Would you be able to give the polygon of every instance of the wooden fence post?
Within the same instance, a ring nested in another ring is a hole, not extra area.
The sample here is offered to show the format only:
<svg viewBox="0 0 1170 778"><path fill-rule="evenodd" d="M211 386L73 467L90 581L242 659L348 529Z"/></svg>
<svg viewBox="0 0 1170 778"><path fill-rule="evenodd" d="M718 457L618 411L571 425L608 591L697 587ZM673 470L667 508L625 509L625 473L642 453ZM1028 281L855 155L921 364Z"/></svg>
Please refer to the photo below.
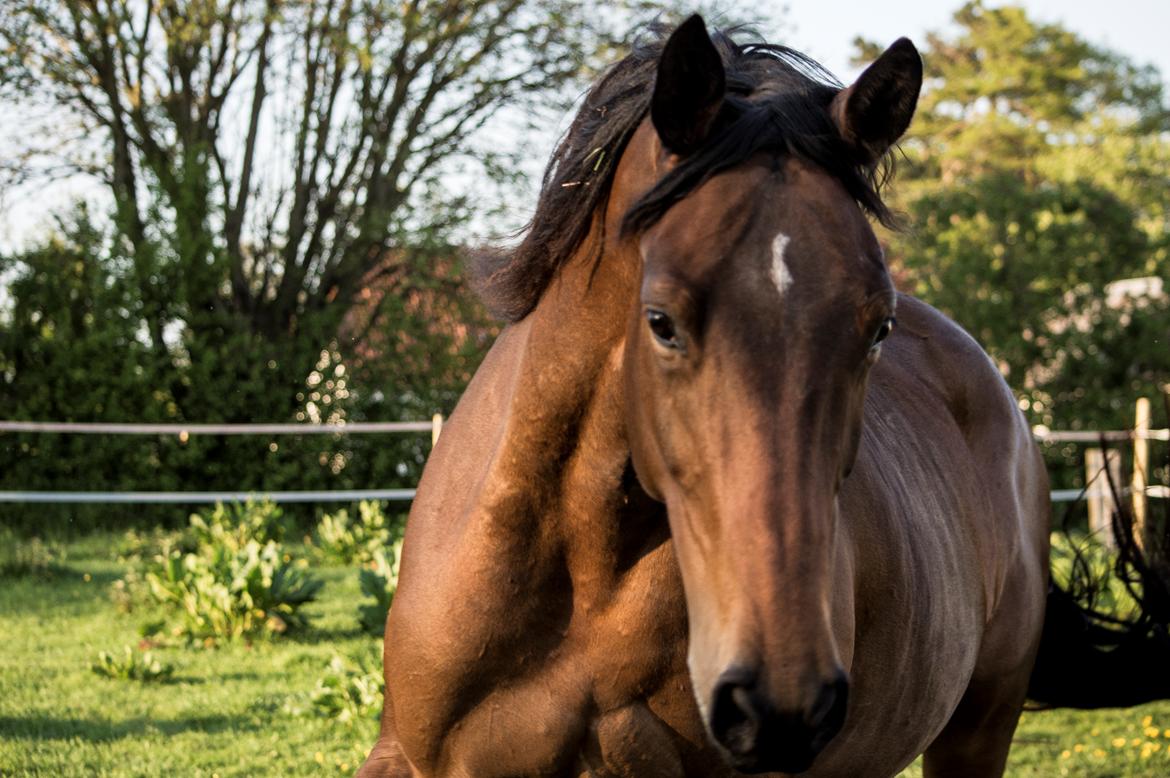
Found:
<svg viewBox="0 0 1170 778"><path fill-rule="evenodd" d="M1137 400L1135 414L1133 463L1131 489L1132 510L1134 521L1134 536L1140 546L1144 546L1146 527L1149 446L1150 416L1150 400L1144 397Z"/></svg>
<svg viewBox="0 0 1170 778"><path fill-rule="evenodd" d="M1112 447L1104 451L1100 448L1094 447L1085 450L1085 481L1087 488L1088 525L1090 533L1103 545L1110 550L1116 550L1117 544L1113 529L1112 518L1118 507L1114 490L1122 491L1120 451ZM1105 472L1107 459L1108 473Z"/></svg>

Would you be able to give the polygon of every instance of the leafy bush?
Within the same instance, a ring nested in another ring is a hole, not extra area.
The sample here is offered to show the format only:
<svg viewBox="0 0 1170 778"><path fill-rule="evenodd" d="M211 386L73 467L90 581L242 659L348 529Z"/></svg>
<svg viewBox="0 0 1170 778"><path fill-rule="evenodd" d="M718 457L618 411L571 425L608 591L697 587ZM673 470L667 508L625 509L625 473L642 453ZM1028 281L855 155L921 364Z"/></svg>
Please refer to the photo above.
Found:
<svg viewBox="0 0 1170 778"><path fill-rule="evenodd" d="M1140 607L1122 580L1116 573L1117 555L1092 536L1079 533L1052 532L1051 537L1050 569L1054 582L1062 588L1073 591L1088 601L1084 603L1103 613L1123 621L1131 621L1139 615Z"/></svg>
<svg viewBox="0 0 1170 778"><path fill-rule="evenodd" d="M292 700L285 706L288 711L297 715L310 715L337 720L350 725L363 720L376 720L381 713L384 687L380 651L371 650L358 657L343 657L336 655L331 659L326 672L317 682L306 698Z"/></svg>
<svg viewBox="0 0 1170 778"><path fill-rule="evenodd" d="M204 233L175 229L176 210L165 208L156 238L131 248L116 230L123 218L82 207L59 214L56 231L20 250L0 251L0 398L5 418L112 422L191 423L254 419L282 422L423 419L453 406L496 330L461 280L462 260L445 250L443 263L431 263L429 254L409 248L404 269L420 282L410 304L385 286L386 302L358 300L350 333L369 333L368 340L337 332L349 304L342 297L308 318L304 305L287 327L252 322L233 305L206 305L195 301L219 296L226 288L217 274L227 267L218 252L197 260L190 274L179 273L174 262L209 244ZM414 485L431 446L427 435L330 436L310 435L266 439L253 436L106 436L97 447L86 436L7 432L0 448L0 490L70 490L80 483L111 491L158 490L177 491L251 487L257 491L359 488L376 480L387 487ZM183 507L159 505L147 510L112 511L105 505L10 504L2 522L32 535L46 526L68 526L71 531L157 525L186 526ZM291 505L284 511L310 525L312 508ZM412 380L394 382L388 377L409 375Z"/></svg>
<svg viewBox="0 0 1170 778"><path fill-rule="evenodd" d="M383 634L386 619L397 585L401 558L402 540L398 539L389 550L389 556L385 549L378 549L371 560L365 564L359 572L359 583L363 595L373 599L373 603L364 603L359 610L359 620L363 629L370 633L379 635Z"/></svg>
<svg viewBox="0 0 1170 778"><path fill-rule="evenodd" d="M185 553L176 548L158 558L145 577L154 598L179 613L175 634L210 645L221 639L250 638L304 628L308 620L299 608L316 597L323 583L306 573L304 561L294 560L278 541L283 534L279 509L269 503L247 503L242 506L218 506L206 516L192 515L190 529L197 542L196 551Z"/></svg>
<svg viewBox="0 0 1170 778"><path fill-rule="evenodd" d="M131 613L144 598L143 594L149 594L150 590L145 587L143 578L136 570L131 569L123 577L112 582L109 589L110 599L120 613Z"/></svg>
<svg viewBox="0 0 1170 778"><path fill-rule="evenodd" d="M161 527L152 527L148 529L127 529L118 541L115 551L117 560L133 566L139 567L159 555L165 555L175 549L191 553L197 548L197 542L190 530L174 530Z"/></svg>
<svg viewBox="0 0 1170 778"><path fill-rule="evenodd" d="M391 543L393 537L401 532L395 532L383 511L381 503L374 501L363 501L359 503L359 514L356 520L352 519L346 509L322 516L316 531L316 545L326 558L343 564L364 563L371 561L375 555Z"/></svg>
<svg viewBox="0 0 1170 778"><path fill-rule="evenodd" d="M169 680L174 671L174 666L160 661L151 651L137 651L127 644L121 653L101 651L97 659L91 666L94 673L107 678L145 682L157 682Z"/></svg>
<svg viewBox="0 0 1170 778"><path fill-rule="evenodd" d="M194 553L198 548L198 543L190 530L180 531L156 527L148 530L128 529L120 538L115 551L117 559L129 567L123 577L112 582L109 591L111 600L121 613L132 613L145 604L152 605L156 604L145 577L147 572L158 567L161 559L168 557L173 553Z"/></svg>
<svg viewBox="0 0 1170 778"><path fill-rule="evenodd" d="M189 520L189 531L197 545L225 543L239 547L250 541L262 543L273 542L282 543L287 529L281 508L271 501L250 499L243 503L217 503L206 517L194 513Z"/></svg>
<svg viewBox="0 0 1170 778"><path fill-rule="evenodd" d="M55 544L47 543L38 537L24 538L7 528L0 528L0 577L30 577L45 578L50 577L59 571L65 555L63 550Z"/></svg>

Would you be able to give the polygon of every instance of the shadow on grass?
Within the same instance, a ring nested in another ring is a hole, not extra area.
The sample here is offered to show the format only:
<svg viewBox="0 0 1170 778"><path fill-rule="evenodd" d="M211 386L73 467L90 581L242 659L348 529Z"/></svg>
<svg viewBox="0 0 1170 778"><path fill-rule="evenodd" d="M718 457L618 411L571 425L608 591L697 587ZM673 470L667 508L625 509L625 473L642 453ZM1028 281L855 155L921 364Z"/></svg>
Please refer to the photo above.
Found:
<svg viewBox="0 0 1170 778"><path fill-rule="evenodd" d="M207 675L179 674L175 675L163 682L166 685L187 685L196 686L238 681L245 682L253 682L262 676L256 672L228 672L220 673L213 669L208 671Z"/></svg>
<svg viewBox="0 0 1170 778"><path fill-rule="evenodd" d="M60 577L74 573L68 566L53 562L44 565L34 564L18 560L7 560L0 563L0 580L8 582L13 581L25 580L39 583L48 582Z"/></svg>
<svg viewBox="0 0 1170 778"><path fill-rule="evenodd" d="M20 740L59 740L78 739L93 742L104 742L130 738L138 738L153 733L169 736L190 732L217 733L255 730L261 726L258 722L218 715L189 717L173 719L152 719L141 717L115 721L57 717L37 714L26 716L0 716L0 730L6 738Z"/></svg>
<svg viewBox="0 0 1170 778"><path fill-rule="evenodd" d="M111 583L123 576L113 571L88 571L70 562L54 563L46 566L33 568L8 563L0 567L0 579L8 583L24 583L32 585L54 583L75 584L79 588ZM86 575L90 575L90 581L85 580Z"/></svg>
<svg viewBox="0 0 1170 778"><path fill-rule="evenodd" d="M381 640L381 636L373 635L365 631L359 626L323 629L314 627L289 633L280 639L295 644L312 645L349 640L365 637Z"/></svg>
<svg viewBox="0 0 1170 778"><path fill-rule="evenodd" d="M123 576L113 571L88 571L66 564L53 567L51 573L13 576L0 576L0 584L4 586L3 611L11 613L36 611L45 612L55 608L74 607L84 602L97 601L108 604L111 584Z"/></svg>

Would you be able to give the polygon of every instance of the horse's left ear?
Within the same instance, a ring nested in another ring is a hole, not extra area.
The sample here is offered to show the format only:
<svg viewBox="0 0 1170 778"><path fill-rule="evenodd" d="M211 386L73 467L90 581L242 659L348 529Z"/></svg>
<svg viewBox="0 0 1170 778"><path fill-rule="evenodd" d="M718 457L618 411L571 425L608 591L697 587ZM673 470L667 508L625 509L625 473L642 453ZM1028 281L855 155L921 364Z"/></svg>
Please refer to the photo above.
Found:
<svg viewBox="0 0 1170 778"><path fill-rule="evenodd" d="M726 86L724 69L721 58L708 33L702 18L697 13L681 24L669 37L660 56L655 86L651 102L651 120L664 147L675 154L684 155L693 151L707 139L723 104Z"/></svg>
<svg viewBox="0 0 1170 778"><path fill-rule="evenodd" d="M923 78L922 60L914 44L908 38L900 38L863 72L855 83L838 94L831 104L830 113L842 137L857 152L858 160L864 164L875 164L907 129L915 110Z"/></svg>

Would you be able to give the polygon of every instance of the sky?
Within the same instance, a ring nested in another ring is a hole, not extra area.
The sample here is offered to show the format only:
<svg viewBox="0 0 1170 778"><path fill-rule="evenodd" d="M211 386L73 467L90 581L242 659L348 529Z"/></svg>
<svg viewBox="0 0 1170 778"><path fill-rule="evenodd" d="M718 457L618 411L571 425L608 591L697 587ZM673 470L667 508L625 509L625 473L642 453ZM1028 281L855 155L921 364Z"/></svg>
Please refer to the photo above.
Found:
<svg viewBox="0 0 1170 778"><path fill-rule="evenodd" d="M780 15L789 28L784 42L814 57L846 83L860 71L849 64L853 38L860 36L886 45L904 35L924 47L927 31L946 31L954 11L961 6L961 1L920 0L788 0L786 13ZM1023 5L1029 17L1044 22L1057 22L1094 44L1123 53L1138 64L1155 64L1166 80L1170 80L1170 0L1018 0L1012 3L987 2L988 6Z"/></svg>
<svg viewBox="0 0 1170 778"><path fill-rule="evenodd" d="M790 0L774 17L781 19L782 30L761 30L764 34L813 56L847 84L861 71L849 63L855 36L887 44L904 35L925 46L926 31L945 31L961 0ZM1092 43L1123 53L1138 64L1155 64L1170 85L1170 0L1015 0L1035 19L1064 25ZM95 193L95 186L81 181L71 181L16 194L8 193L0 202L0 250L10 250L45 232L50 223L49 214L79 196L86 197ZM564 127L550 126L548 134L531 143L533 161L547 159L557 134ZM532 203L518 201L505 231L524 223ZM532 187L537 187L542 161L535 165ZM1002 4L991 0L987 3L993 6Z"/></svg>
<svg viewBox="0 0 1170 778"><path fill-rule="evenodd" d="M780 10L764 12L780 26L776 29L760 23L756 29L769 41L785 44L811 56L846 84L851 83L864 67L851 65L854 38L861 37L887 46L903 35L925 48L927 32L948 32L951 18L966 0L764 0ZM1170 0L984 0L987 6L1022 5L1030 19L1061 24L1092 44L1124 54L1139 65L1152 64L1157 66L1170 93ZM572 117L567 116L531 145L528 198L518 199L505 210L503 226L485 232L488 239L512 233L526 224L539 188L540 174L559 134L565 130ZM751 7L751 2L731 0L727 5L737 10L737 18L742 18L743 9ZM720 8L718 0L708 5Z"/></svg>

